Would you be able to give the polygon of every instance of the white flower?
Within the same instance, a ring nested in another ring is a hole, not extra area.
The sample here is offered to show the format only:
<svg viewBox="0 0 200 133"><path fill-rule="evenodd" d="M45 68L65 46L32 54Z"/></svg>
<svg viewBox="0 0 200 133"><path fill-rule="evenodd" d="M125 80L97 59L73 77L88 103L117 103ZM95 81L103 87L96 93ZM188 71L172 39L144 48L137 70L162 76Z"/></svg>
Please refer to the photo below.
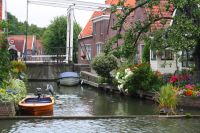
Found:
<svg viewBox="0 0 200 133"><path fill-rule="evenodd" d="M120 72L117 72L116 77L114 77L118 80L120 76Z"/></svg>
<svg viewBox="0 0 200 133"><path fill-rule="evenodd" d="M118 85L118 88L121 92L123 89L124 85L122 84L120 85Z"/></svg>
<svg viewBox="0 0 200 133"><path fill-rule="evenodd" d="M125 80L121 79L120 80L119 78L118 83L123 84L125 84Z"/></svg>
<svg viewBox="0 0 200 133"><path fill-rule="evenodd" d="M128 93L128 89L125 89L125 93Z"/></svg>
<svg viewBox="0 0 200 133"><path fill-rule="evenodd" d="M130 67L129 69L128 67L126 70L125 68L125 73L127 73L131 71Z"/></svg>
<svg viewBox="0 0 200 133"><path fill-rule="evenodd" d="M125 79L127 79L133 75L133 72L131 71L129 71L125 77Z"/></svg>

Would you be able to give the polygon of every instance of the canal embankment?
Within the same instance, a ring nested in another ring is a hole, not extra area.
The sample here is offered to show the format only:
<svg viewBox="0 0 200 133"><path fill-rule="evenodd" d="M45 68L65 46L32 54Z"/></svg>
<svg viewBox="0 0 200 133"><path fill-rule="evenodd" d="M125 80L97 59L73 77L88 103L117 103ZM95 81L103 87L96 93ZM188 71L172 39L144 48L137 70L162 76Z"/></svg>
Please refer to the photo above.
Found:
<svg viewBox="0 0 200 133"><path fill-rule="evenodd" d="M140 118L155 119L159 119L161 118L166 119L164 118L169 119L176 119L189 118L187 119L192 118L192 119L196 118L200 118L200 115L134 115L122 116L118 116L113 115L109 116L10 116L8 117L4 116L0 116L0 120L31 120L35 119L50 120L62 119L65 120L87 120L104 119L129 119Z"/></svg>
<svg viewBox="0 0 200 133"><path fill-rule="evenodd" d="M105 90L103 91L115 93L122 94L124 95L125 93L119 91L119 89L115 86L111 85L107 83L101 83L100 80L101 77L95 73L93 73L85 71L81 71L80 73L81 83L89 85L98 89ZM180 97L178 101L178 106L183 107L200 108L200 97ZM138 90L135 94L134 96L139 98L148 100L155 101L155 98L156 92L152 92L148 91Z"/></svg>

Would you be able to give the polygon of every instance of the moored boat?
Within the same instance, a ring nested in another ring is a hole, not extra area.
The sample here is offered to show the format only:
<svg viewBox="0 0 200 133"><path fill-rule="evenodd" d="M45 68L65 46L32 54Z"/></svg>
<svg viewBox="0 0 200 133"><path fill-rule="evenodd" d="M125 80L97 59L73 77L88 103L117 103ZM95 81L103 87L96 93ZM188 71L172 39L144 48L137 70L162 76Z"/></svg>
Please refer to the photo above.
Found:
<svg viewBox="0 0 200 133"><path fill-rule="evenodd" d="M43 97L34 97L36 96L32 97L29 96L20 101L18 105L21 113L24 114L35 115L33 116L42 115L52 115L53 113L53 109L54 101L53 97L49 96Z"/></svg>
<svg viewBox="0 0 200 133"><path fill-rule="evenodd" d="M59 81L58 81L60 85L72 86L77 85L80 83L80 77L78 73L74 72L63 72L65 73L61 73L59 76Z"/></svg>

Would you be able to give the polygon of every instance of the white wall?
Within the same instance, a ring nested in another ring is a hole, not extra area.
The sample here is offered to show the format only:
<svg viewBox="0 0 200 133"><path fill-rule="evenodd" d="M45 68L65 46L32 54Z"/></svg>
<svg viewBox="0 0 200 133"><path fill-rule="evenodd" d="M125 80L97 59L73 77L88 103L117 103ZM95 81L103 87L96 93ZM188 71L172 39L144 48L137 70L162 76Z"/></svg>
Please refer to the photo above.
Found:
<svg viewBox="0 0 200 133"><path fill-rule="evenodd" d="M175 58L176 60L175 54L173 59L175 60L166 60L166 63L165 60L161 60L161 57L157 55L156 58L156 60L151 60L150 58L150 63L151 67L154 71L158 71L162 73L171 73L173 74L176 70L177 69L176 66L176 62ZM180 69L181 71L182 67L181 62L178 62L179 71ZM150 53L151 55L151 52ZM150 57L151 59L151 56Z"/></svg>

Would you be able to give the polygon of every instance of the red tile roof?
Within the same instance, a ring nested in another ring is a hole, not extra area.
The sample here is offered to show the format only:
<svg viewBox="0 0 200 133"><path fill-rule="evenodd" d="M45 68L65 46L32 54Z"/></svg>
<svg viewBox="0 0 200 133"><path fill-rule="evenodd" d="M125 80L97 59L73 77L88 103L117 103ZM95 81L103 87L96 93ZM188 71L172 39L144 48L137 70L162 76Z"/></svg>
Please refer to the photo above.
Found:
<svg viewBox="0 0 200 133"><path fill-rule="evenodd" d="M101 11L95 11L92 15L91 17L84 28L83 29L80 34L81 34L80 38L82 38L92 35L93 28L92 19L96 17L100 16L104 13Z"/></svg>
<svg viewBox="0 0 200 133"><path fill-rule="evenodd" d="M9 43L10 41L11 43L12 39L15 46L18 51L23 52L24 46L24 44L26 40L26 36L24 35L9 35L8 40ZM27 38L27 50L32 50L32 43L34 40L33 41L34 36L32 35L28 35Z"/></svg>
<svg viewBox="0 0 200 133"><path fill-rule="evenodd" d="M169 10L170 11L166 11L166 4L168 4L168 0L160 0L160 4L157 6L153 6L153 7L152 9L146 8L147 15L148 14L155 15L159 15L161 18L161 16L164 17L172 17L172 16L174 9L172 5ZM161 21L158 21L151 25L151 30L153 30L153 31L157 29L166 28L168 25L169 27L169 24L171 20L168 20L166 25L163 25L159 22Z"/></svg>
<svg viewBox="0 0 200 133"><path fill-rule="evenodd" d="M116 5L118 4L119 0L106 0L105 3L105 4ZM134 6L135 5L135 1L137 0L125 0L125 5L128 6Z"/></svg>
<svg viewBox="0 0 200 133"><path fill-rule="evenodd" d="M81 38L84 38L92 35L93 28L92 19L99 16L103 15L103 12L101 11L94 11L93 15L91 17L87 23L86 25L81 32L79 36L79 40ZM134 6L136 2L136 0L126 0L126 4L124 5L130 6ZM119 0L106 0L105 3L106 4L115 5L117 4Z"/></svg>

